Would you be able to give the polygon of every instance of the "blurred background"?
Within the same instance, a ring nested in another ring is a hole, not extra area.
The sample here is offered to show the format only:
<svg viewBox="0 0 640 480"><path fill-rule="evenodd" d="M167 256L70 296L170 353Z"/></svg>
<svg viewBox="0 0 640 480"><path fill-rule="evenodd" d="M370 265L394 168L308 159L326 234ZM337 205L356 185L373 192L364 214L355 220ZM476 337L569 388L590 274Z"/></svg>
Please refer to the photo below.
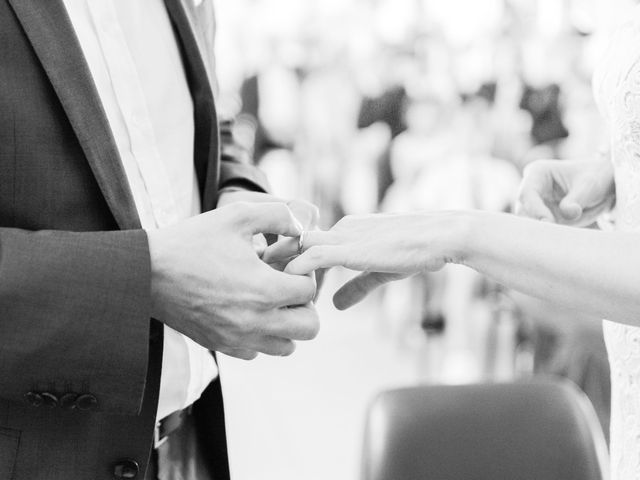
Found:
<svg viewBox="0 0 640 480"><path fill-rule="evenodd" d="M637 2L626 0L278 0L217 1L217 54L221 117L235 120L229 128L247 161L255 161L269 177L274 193L286 198L304 198L320 206L322 226L328 228L345 214L423 209L479 209L510 212L524 166L539 158L590 158L606 143L606 128L593 101L591 75L613 29ZM387 287L347 312L335 311L330 295L354 273L336 269L327 274L318 304L323 328L316 342L301 344L293 358L261 358L248 363L224 357L221 366L227 412L232 474L236 480L358 479L364 421L368 405L377 392L396 386L506 381L538 375L557 375L571 379L589 395L607 435L610 403L609 369L599 321L508 291L469 270L448 266L442 273L423 275Z"/></svg>

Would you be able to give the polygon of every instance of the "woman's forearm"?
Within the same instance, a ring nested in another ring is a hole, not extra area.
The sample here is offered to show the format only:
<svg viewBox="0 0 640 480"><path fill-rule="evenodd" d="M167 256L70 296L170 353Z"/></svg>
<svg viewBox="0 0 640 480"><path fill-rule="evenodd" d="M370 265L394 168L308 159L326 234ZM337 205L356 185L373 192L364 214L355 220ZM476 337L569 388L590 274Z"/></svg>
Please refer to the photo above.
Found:
<svg viewBox="0 0 640 480"><path fill-rule="evenodd" d="M492 278L506 286L524 293L627 324L640 325L640 233L620 232L605 232L597 230L581 229L525 219L511 215L479 212L460 213L465 233L462 237L454 259Z"/></svg>

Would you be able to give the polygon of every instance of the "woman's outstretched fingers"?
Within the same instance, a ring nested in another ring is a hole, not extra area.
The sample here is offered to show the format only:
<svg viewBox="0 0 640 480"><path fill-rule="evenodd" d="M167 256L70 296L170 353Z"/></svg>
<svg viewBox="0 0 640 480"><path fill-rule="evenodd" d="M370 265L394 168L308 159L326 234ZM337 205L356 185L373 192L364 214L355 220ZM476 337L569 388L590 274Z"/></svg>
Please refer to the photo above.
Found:
<svg viewBox="0 0 640 480"><path fill-rule="evenodd" d="M304 232L302 244L302 251L305 252L312 247L316 246L331 245L336 245L340 243L338 236L331 230L327 231L321 230L310 230Z"/></svg>
<svg viewBox="0 0 640 480"><path fill-rule="evenodd" d="M306 275L320 268L328 268L345 264L345 261L348 259L343 247L332 245L316 245L310 247L302 254L290 262L285 269L285 273L296 275Z"/></svg>
<svg viewBox="0 0 640 480"><path fill-rule="evenodd" d="M345 310L355 305L363 300L371 292L384 284L407 277L406 274L371 272L363 272L343 285L334 295L333 302L336 308L340 310Z"/></svg>
<svg viewBox="0 0 640 480"><path fill-rule="evenodd" d="M298 238L282 238L266 248L262 257L263 261L269 264L282 262L298 255L299 243Z"/></svg>
<svg viewBox="0 0 640 480"><path fill-rule="evenodd" d="M300 246L303 252L314 246L336 243L335 235L331 231L309 230L305 230L302 239L302 246L300 243L300 237L290 238L282 238L277 242L267 247L262 257L263 261L269 264L282 262L290 259L300 254Z"/></svg>

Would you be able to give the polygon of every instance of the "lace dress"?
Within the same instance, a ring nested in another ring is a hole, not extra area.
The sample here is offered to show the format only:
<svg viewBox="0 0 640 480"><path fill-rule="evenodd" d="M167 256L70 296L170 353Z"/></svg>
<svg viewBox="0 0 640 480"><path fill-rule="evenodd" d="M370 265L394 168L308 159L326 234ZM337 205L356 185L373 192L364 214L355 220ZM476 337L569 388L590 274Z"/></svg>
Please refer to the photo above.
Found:
<svg viewBox="0 0 640 480"><path fill-rule="evenodd" d="M632 18L614 35L608 51L594 76L594 89L599 106L608 122L611 138L611 150L615 173L617 202L615 217L615 229L640 232L640 10L636 9ZM611 369L612 396L611 437L611 480L640 480L640 328L620 324L604 320L604 333Z"/></svg>

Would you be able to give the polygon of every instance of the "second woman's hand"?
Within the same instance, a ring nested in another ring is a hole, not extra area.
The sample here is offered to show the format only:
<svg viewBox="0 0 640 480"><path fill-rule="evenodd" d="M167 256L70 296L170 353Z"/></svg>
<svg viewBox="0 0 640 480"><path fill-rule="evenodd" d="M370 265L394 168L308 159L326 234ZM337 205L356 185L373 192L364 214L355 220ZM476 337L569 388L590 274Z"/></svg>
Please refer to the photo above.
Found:
<svg viewBox="0 0 640 480"><path fill-rule="evenodd" d="M613 166L607 156L596 160L537 160L526 167L516 203L516 214L529 218L573 226L584 227L594 223L601 214L611 208L615 201L615 192Z"/></svg>

